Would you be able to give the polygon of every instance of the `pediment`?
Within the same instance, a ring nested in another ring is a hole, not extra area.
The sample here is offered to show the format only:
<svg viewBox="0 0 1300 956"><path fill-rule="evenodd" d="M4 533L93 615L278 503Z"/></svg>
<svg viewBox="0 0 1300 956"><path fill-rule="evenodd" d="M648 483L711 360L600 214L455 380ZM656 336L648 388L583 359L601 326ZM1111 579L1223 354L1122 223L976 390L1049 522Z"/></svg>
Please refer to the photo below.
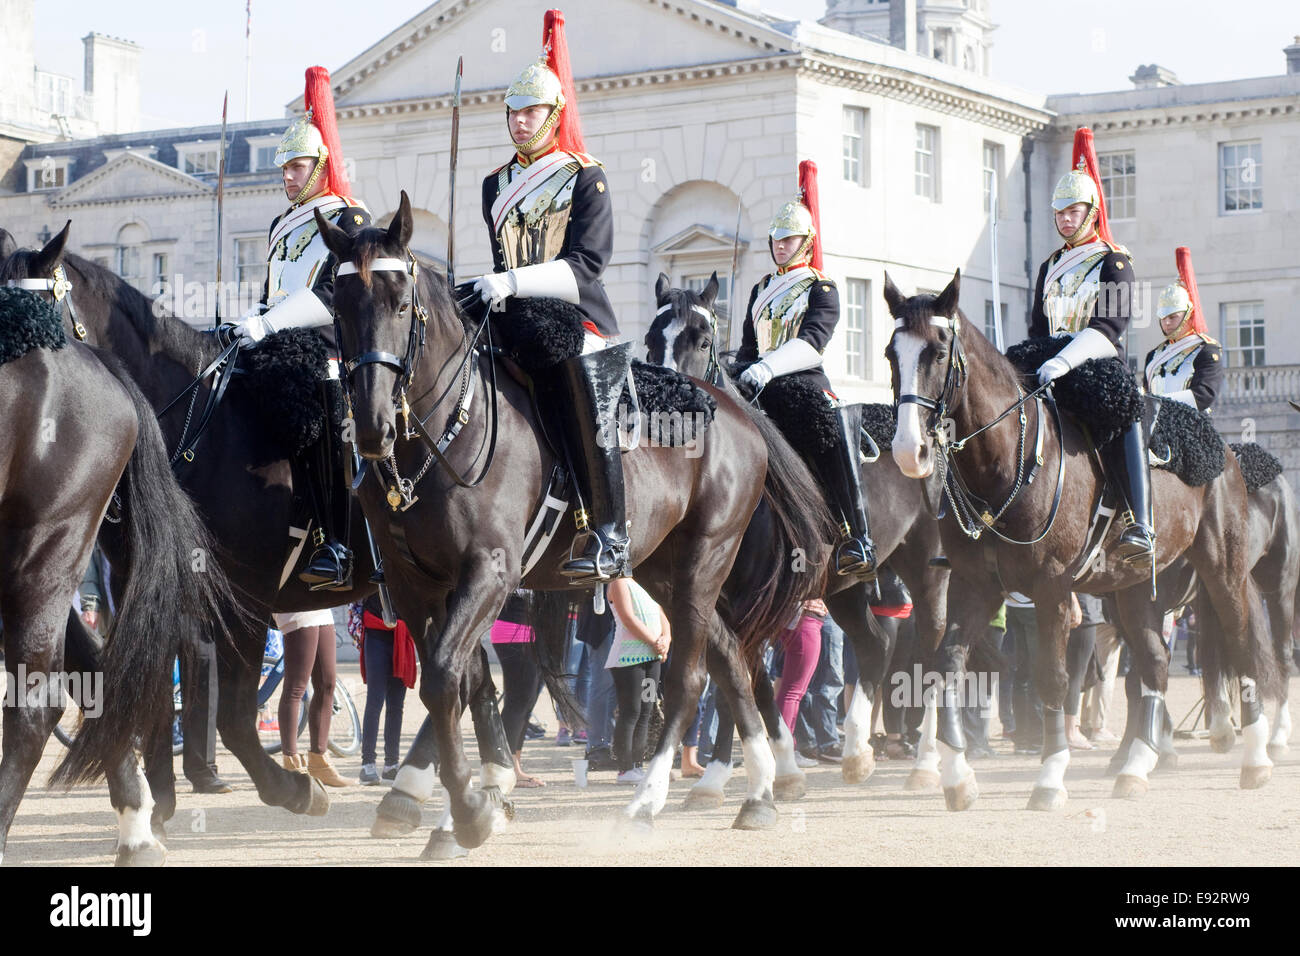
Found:
<svg viewBox="0 0 1300 956"><path fill-rule="evenodd" d="M123 154L63 189L52 199L52 205L61 206L149 197L176 196L198 196L213 193L214 186L157 161L139 154Z"/></svg>
<svg viewBox="0 0 1300 956"><path fill-rule="evenodd" d="M451 91L457 57L465 56L464 91L497 90L507 87L521 69L540 54L543 14L555 0L440 0L331 74L339 107L443 95ZM792 39L751 14L704 0L568 0L564 6L568 41L576 79L769 56L792 49ZM291 110L302 111L301 95L288 105Z"/></svg>
<svg viewBox="0 0 1300 956"><path fill-rule="evenodd" d="M720 233L710 227L700 224L694 224L670 237L657 245L651 250L654 254L665 257L714 255L723 254L730 257L733 251L734 237ZM748 241L741 239L740 246L743 251L748 245Z"/></svg>

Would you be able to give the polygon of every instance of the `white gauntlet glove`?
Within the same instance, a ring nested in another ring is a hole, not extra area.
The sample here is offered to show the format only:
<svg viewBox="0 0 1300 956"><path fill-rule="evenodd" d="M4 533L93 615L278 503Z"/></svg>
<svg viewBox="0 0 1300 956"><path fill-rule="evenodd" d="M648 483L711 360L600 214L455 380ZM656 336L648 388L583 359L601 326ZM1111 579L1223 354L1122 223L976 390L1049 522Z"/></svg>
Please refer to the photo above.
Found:
<svg viewBox="0 0 1300 956"><path fill-rule="evenodd" d="M749 366L740 376L740 382L749 385L757 391L765 387L774 376L773 371L762 360Z"/></svg>
<svg viewBox="0 0 1300 956"><path fill-rule="evenodd" d="M1086 328L1075 335L1071 341L1055 356L1042 364L1037 373L1037 378L1040 385L1045 385L1064 375L1088 360L1115 357L1117 353L1115 346L1100 332L1091 328Z"/></svg>
<svg viewBox="0 0 1300 956"><path fill-rule="evenodd" d="M315 328L332 324L333 316L310 288L303 288L289 295L269 309L260 304L244 316L236 327L243 349L252 347L267 335L289 328Z"/></svg>
<svg viewBox="0 0 1300 956"><path fill-rule="evenodd" d="M473 289L479 293L483 303L495 308L508 297L515 295L517 286L513 272L484 274L473 281Z"/></svg>

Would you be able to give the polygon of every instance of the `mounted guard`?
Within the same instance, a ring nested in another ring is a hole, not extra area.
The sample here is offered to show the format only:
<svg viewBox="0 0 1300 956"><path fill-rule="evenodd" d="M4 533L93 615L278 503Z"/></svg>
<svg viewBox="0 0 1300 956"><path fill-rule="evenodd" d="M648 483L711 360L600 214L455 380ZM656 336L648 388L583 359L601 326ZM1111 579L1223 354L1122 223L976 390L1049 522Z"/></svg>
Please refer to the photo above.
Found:
<svg viewBox="0 0 1300 956"><path fill-rule="evenodd" d="M617 344L618 324L600 278L613 252L613 218L608 181L599 162L585 154L561 11L549 9L544 18L542 58L526 67L505 92L506 124L515 152L511 160L487 175L482 187L482 212L489 231L494 271L472 281L483 302L500 311L506 298L550 297L574 304L583 316L584 353L558 365L545 384L556 393L550 410L557 417L583 502L575 513L577 536L560 572L579 585L626 575L629 549L620 448L611 424L631 363L631 344Z"/></svg>
<svg viewBox="0 0 1300 956"><path fill-rule="evenodd" d="M839 320L839 301L835 283L822 272L816 163L806 160L799 164L799 196L781 207L769 226L769 250L777 270L764 276L751 290L738 359L753 362L740 375L739 382L758 395L777 377L799 376L818 388L835 407L837 434L831 450L810 457L809 463L823 485L840 520L841 539L835 553L836 573L873 580L876 572L876 553L869 535L867 511L860 470L861 405L840 405L822 366L822 354ZM792 436L788 436L797 450L802 444Z"/></svg>
<svg viewBox="0 0 1300 956"><path fill-rule="evenodd" d="M1029 331L1030 336L1071 335L1071 341L1037 370L1039 384L1048 384L1091 359L1122 358L1120 342L1132 318L1134 275L1130 253L1111 238L1091 130L1083 126L1076 130L1071 169L1057 182L1052 199L1056 229L1065 243L1039 267ZM1125 527L1115 549L1116 558L1135 567L1151 565L1155 544L1147 445L1143 424L1139 419L1126 427L1123 433L1100 449L1103 466L1122 491L1129 509L1124 515Z"/></svg>
<svg viewBox="0 0 1300 956"><path fill-rule="evenodd" d="M1157 317L1166 340L1147 354L1145 361L1145 383L1148 392L1187 404L1209 414L1221 386L1223 376L1221 344L1209 336L1200 302L1189 248L1180 246L1175 252L1179 279L1162 291L1158 301Z"/></svg>
<svg viewBox="0 0 1300 956"><path fill-rule="evenodd" d="M269 230L267 278L261 301L235 326L244 347L255 347L266 335L291 328L316 328L329 344L331 354L326 377L320 386L327 423L317 444L304 455L303 468L316 527L312 539L314 551L299 578L314 590L346 590L351 587L352 553L342 538L347 534L349 493L340 486L343 466L341 435L336 434L330 411L340 400L332 304L336 260L319 235L313 215L316 211L352 235L372 223L366 206L351 196L338 137L330 79L327 69L317 66L306 69L305 114L293 121L285 132L273 160L282 171L289 208L274 219Z"/></svg>

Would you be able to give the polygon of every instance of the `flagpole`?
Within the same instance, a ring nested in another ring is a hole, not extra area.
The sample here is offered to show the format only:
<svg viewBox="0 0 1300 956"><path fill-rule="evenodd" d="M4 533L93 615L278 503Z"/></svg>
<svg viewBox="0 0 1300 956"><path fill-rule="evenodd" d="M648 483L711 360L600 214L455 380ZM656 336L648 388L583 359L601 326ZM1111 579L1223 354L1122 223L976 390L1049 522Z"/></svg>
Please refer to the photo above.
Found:
<svg viewBox="0 0 1300 956"><path fill-rule="evenodd" d="M245 109L244 122L250 121L251 100L251 0L246 0L246 68L245 91Z"/></svg>

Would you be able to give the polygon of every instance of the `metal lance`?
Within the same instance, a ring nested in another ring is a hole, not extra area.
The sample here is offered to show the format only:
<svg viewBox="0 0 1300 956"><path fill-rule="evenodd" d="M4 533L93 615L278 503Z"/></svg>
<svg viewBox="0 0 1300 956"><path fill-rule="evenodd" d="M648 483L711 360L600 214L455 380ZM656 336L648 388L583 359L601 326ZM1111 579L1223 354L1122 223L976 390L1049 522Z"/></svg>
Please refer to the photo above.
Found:
<svg viewBox="0 0 1300 956"><path fill-rule="evenodd" d="M743 200L738 197L736 220L733 242L733 251L730 274L728 295L727 340L724 346L724 351L731 348L731 335L738 293L737 286L739 274L740 234Z"/></svg>
<svg viewBox="0 0 1300 956"><path fill-rule="evenodd" d="M227 123L228 90L223 97L222 123L219 150L219 163L216 202L216 296L214 312L214 330L220 327L221 321L223 240L223 214L224 182L226 170L226 145Z"/></svg>
<svg viewBox="0 0 1300 956"><path fill-rule="evenodd" d="M454 286L455 194L455 187L458 153L458 142L461 99L461 86L463 71L463 56L458 59L454 87L450 149L449 172L449 197L447 253L446 257L448 286L454 297Z"/></svg>

